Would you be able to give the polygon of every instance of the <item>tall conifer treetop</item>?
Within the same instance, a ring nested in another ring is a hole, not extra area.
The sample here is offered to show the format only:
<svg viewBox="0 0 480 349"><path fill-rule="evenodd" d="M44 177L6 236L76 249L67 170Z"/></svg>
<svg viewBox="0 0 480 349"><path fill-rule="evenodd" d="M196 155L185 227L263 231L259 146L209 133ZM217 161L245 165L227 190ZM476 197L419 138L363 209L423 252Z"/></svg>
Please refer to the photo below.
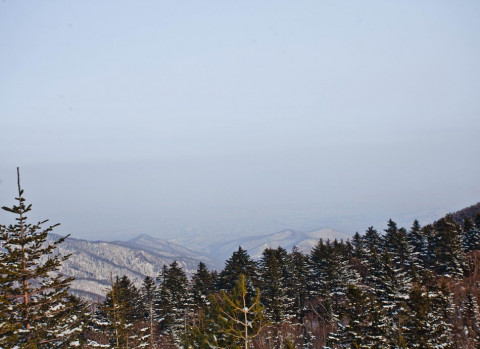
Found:
<svg viewBox="0 0 480 349"><path fill-rule="evenodd" d="M3 251L0 257L2 286L2 298L6 300L11 311L6 321L19 330L6 337L2 337L2 344L4 348L10 348L12 344L20 348L50 348L74 346L80 345L77 338L82 328L78 321L81 310L77 308L81 302L76 302L74 298L68 296L68 292L72 278L65 278L59 272L60 265L70 256L61 256L55 253L56 246L64 241L66 237L59 239L51 244L47 240L47 236L59 223L45 228L41 226L49 221L47 220L33 224L28 222L26 214L31 210L32 205L27 205L20 184L20 173L17 167L18 191L17 204L10 207L1 207L6 211L16 215L16 223L8 226L0 225L0 243ZM13 339L16 343L10 343Z"/></svg>

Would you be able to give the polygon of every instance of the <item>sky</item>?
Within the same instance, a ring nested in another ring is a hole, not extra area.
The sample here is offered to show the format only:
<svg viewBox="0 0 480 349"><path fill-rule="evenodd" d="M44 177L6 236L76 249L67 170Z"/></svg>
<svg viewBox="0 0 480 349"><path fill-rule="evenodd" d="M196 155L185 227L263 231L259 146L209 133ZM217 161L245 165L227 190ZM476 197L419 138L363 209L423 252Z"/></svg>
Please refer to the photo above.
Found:
<svg viewBox="0 0 480 349"><path fill-rule="evenodd" d="M5 0L0 3L0 204L9 206L15 201L16 167L20 166L26 199L33 204L32 219L46 219L63 224L56 231L87 239L127 239L143 233L163 238L224 237L270 233L284 229L311 230L328 226L350 234L373 225L383 226L389 218L408 226L416 217L428 221L480 201L480 136L480 1L467 1L317 1L17 1ZM10 223L14 217L0 212L0 223Z"/></svg>

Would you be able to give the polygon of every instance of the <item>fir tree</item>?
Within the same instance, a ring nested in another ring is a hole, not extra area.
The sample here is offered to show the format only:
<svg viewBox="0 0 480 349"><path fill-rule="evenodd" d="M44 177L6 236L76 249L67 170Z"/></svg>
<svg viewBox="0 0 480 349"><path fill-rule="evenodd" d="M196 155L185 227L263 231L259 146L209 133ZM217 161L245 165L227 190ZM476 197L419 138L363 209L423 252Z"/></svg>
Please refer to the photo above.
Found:
<svg viewBox="0 0 480 349"><path fill-rule="evenodd" d="M352 246L352 265L359 274L364 281L367 274L368 267L366 261L367 254L364 245L364 241L361 235L357 231L353 237L351 242Z"/></svg>
<svg viewBox="0 0 480 349"><path fill-rule="evenodd" d="M463 259L463 253L461 247L461 233L459 227L451 215L448 215L434 223L434 234L433 238L434 248L434 265L436 272L440 275L455 277L461 276L463 273L462 263Z"/></svg>
<svg viewBox="0 0 480 349"><path fill-rule="evenodd" d="M155 322L154 302L157 291L154 279L148 276L146 276L143 282L142 294L143 301L147 310L147 312L144 320L148 322L148 336L149 348L154 348L155 329L154 320Z"/></svg>
<svg viewBox="0 0 480 349"><path fill-rule="evenodd" d="M322 238L320 239L310 253L309 260L309 284L308 282L310 296L314 297L324 296L329 292L325 283L327 279L327 268L331 252L331 246L329 242L325 243Z"/></svg>
<svg viewBox="0 0 480 349"><path fill-rule="evenodd" d="M176 343L180 343L181 336L186 330L185 326L187 319L191 314L192 310L192 296L191 296L188 278L176 260L168 266L164 268L162 273L157 280L161 283L159 289L159 299L156 305L157 316L161 322L161 329L166 333L171 335Z"/></svg>
<svg viewBox="0 0 480 349"><path fill-rule="evenodd" d="M258 285L258 264L248 255L247 251L239 247L226 262L224 269L219 273L217 289L219 290L230 291L236 284L240 275L243 274L246 280L248 294L251 298L255 296L255 289Z"/></svg>
<svg viewBox="0 0 480 349"><path fill-rule="evenodd" d="M196 273L193 275L192 280L193 302L195 307L198 309L203 309L209 305L209 301L210 295L214 294L215 288L215 274L211 273L203 262L200 262L197 269Z"/></svg>
<svg viewBox="0 0 480 349"><path fill-rule="evenodd" d="M407 321L405 335L407 342L411 348L423 348L427 349L440 348L453 348L453 344L451 339L452 327L450 319L452 301L450 292L449 292L445 283L439 284L432 273L425 274L424 286L417 284L412 290L408 300L408 304L410 311L410 316Z"/></svg>
<svg viewBox="0 0 480 349"><path fill-rule="evenodd" d="M412 226L407 234L407 238L408 242L411 247L411 255L412 271L411 276L416 280L418 276L427 266L428 257L427 244L427 239L418 221L419 220L414 220Z"/></svg>
<svg viewBox="0 0 480 349"><path fill-rule="evenodd" d="M384 248L392 255L395 267L403 271L407 271L410 270L411 264L411 260L412 250L408 241L407 233L404 228L398 228L395 222L390 219L387 223L388 227L385 231L386 233L384 237Z"/></svg>
<svg viewBox="0 0 480 349"><path fill-rule="evenodd" d="M471 287L460 304L461 327L462 325L461 331L466 337L467 342L465 343L465 347L474 348L480 348L480 311L477 302L476 298L473 293Z"/></svg>
<svg viewBox="0 0 480 349"><path fill-rule="evenodd" d="M465 252L469 252L480 249L480 229L470 218L466 218L464 222L463 230L462 243L462 247Z"/></svg>
<svg viewBox="0 0 480 349"><path fill-rule="evenodd" d="M309 270L308 261L308 257L299 251L297 247L294 247L289 255L289 259L288 264L289 264L290 276L288 281L290 298L293 300L293 311L298 320L304 315L306 308L306 303L308 295L308 286L307 282L309 278L308 275Z"/></svg>
<svg viewBox="0 0 480 349"><path fill-rule="evenodd" d="M31 205L26 204L20 184L20 175L17 167L18 189L17 204L10 207L2 207L2 209L17 216L15 224L0 226L0 240L2 251L0 264L2 287L0 298L0 316L7 321L0 328L4 335L1 340L4 348L14 347L19 348L63 348L80 345L78 339L83 326L78 315L81 308L73 298L69 297L68 292L72 278L65 278L59 272L60 265L70 256L61 256L55 253L55 248L67 238L61 238L52 243L47 243L47 236L58 224L53 225L46 228L42 227L48 220L33 224L28 222L26 214L31 211ZM5 310L9 313L7 317Z"/></svg>
<svg viewBox="0 0 480 349"><path fill-rule="evenodd" d="M280 247L276 249L264 249L260 264L260 279L262 286L262 303L266 305L266 309L270 320L274 322L281 322L294 315L293 306L295 301L290 296L289 290L290 286L289 282L290 276L290 272L288 268L288 255L285 249Z"/></svg>
<svg viewBox="0 0 480 349"><path fill-rule="evenodd" d="M111 287L104 302L97 313L94 325L94 330L98 332L105 333L109 339L111 345L118 349L124 349L134 347L138 348L145 347L148 343L149 336L148 329L144 321L145 317L145 310L141 301L140 293L126 275L121 278L117 276L114 281L111 277ZM96 347L102 347L103 343L91 341L90 345Z"/></svg>

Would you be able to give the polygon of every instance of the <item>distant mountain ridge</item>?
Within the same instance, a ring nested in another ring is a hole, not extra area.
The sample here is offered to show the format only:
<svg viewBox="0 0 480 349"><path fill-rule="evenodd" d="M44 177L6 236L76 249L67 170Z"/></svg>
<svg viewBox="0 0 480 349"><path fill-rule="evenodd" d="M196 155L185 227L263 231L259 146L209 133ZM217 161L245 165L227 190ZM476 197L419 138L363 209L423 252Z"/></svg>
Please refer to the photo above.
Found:
<svg viewBox="0 0 480 349"><path fill-rule="evenodd" d="M111 242L82 240L69 237L64 243L58 245L57 251L63 255L71 254L70 258L63 263L60 272L67 276L75 277L71 289L73 293L90 298L101 298L105 295L105 291L110 285L110 272L114 277L126 275L133 281L135 285L140 286L145 276L157 277L163 266L168 265L177 260L186 273L190 275L197 269L198 263L202 261L211 267L212 263L208 256L201 255L186 248L167 241L151 237L147 235L141 235L129 241L115 241ZM49 234L49 240L56 240L60 237L55 234Z"/></svg>
<svg viewBox="0 0 480 349"><path fill-rule="evenodd" d="M63 255L71 254L70 258L64 262L60 270L64 275L74 277L71 289L73 293L93 299L102 298L110 284L110 272L114 277L127 275L135 285L140 286L145 276L154 277L158 276L164 265L168 265L176 260L188 275L192 275L196 270L200 261L205 262L210 269L220 269L227 258L240 246L248 251L252 258L259 259L264 249L282 247L290 251L296 245L300 251L308 253L313 248L320 238L327 239L348 239L349 235L329 229L321 229L311 232L303 232L292 230L284 230L280 232L259 236L253 236L232 240L226 242L218 241L208 246L207 253L203 247L201 253L177 243L142 234L127 241L89 241L70 237L57 247L58 252ZM51 234L48 239L55 240L61 237L55 234Z"/></svg>
<svg viewBox="0 0 480 349"><path fill-rule="evenodd" d="M232 252L240 246L247 251L252 258L257 259L261 258L263 251L268 248L273 248L282 247L289 251L295 246L302 252L307 253L315 246L320 239L326 240L343 239L345 240L351 238L351 235L339 232L329 228L321 229L309 232L304 232L288 229L275 233L259 236L245 237L228 241L214 246L217 255L221 255L225 259L229 257Z"/></svg>

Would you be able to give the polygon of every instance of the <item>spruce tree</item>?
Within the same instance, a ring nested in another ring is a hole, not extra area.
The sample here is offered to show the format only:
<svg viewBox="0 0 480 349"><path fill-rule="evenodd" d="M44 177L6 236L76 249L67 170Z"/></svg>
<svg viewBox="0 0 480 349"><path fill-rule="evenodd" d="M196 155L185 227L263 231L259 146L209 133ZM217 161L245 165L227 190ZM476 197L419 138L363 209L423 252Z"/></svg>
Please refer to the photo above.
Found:
<svg viewBox="0 0 480 349"><path fill-rule="evenodd" d="M462 301L460 305L461 327L462 325L461 331L465 335L466 339L465 347L480 348L480 312L478 304L475 296L472 289L470 288Z"/></svg>
<svg viewBox="0 0 480 349"><path fill-rule="evenodd" d="M207 266L203 262L199 262L199 264L196 273L192 276L192 281L193 303L197 311L205 308L209 305L209 301L210 295L214 294L215 288L215 275L208 270Z"/></svg>
<svg viewBox="0 0 480 349"><path fill-rule="evenodd" d="M451 215L448 215L433 224L434 231L433 239L434 259L434 267L436 272L440 275L455 277L460 277L463 273L462 263L463 261L463 252L461 246L462 241L460 228Z"/></svg>
<svg viewBox="0 0 480 349"><path fill-rule="evenodd" d="M146 276L142 284L142 290L141 294L146 310L145 318L144 319L148 324L148 336L149 348L154 348L155 330L155 321L154 302L157 291L156 285L154 279L148 276Z"/></svg>
<svg viewBox="0 0 480 349"><path fill-rule="evenodd" d="M165 333L171 335L176 343L180 343L181 338L186 329L185 326L188 317L191 316L193 299L191 295L189 281L184 271L180 266L177 261L173 261L168 267L164 267L162 274L157 279L160 283L158 296L158 300L156 304L156 310L161 329Z"/></svg>
<svg viewBox="0 0 480 349"><path fill-rule="evenodd" d="M308 295L308 286L307 282L309 278L308 274L309 272L308 257L298 250L298 249L295 245L288 257L289 258L288 265L289 263L290 276L288 281L290 298L293 300L293 312L298 319L302 318L306 310L306 303Z"/></svg>
<svg viewBox="0 0 480 349"><path fill-rule="evenodd" d="M427 244L427 239L418 221L419 220L414 220L412 226L407 234L408 243L410 244L411 248L412 277L416 280L418 278L418 274L422 272L427 266L428 257Z"/></svg>
<svg viewBox="0 0 480 349"><path fill-rule="evenodd" d="M230 258L226 261L224 269L219 274L217 282L217 290L229 291L236 285L240 275L244 274L246 281L247 289L249 297L255 297L255 290L258 285L258 263L251 258L246 251L239 246L238 250L234 252Z"/></svg>
<svg viewBox="0 0 480 349"><path fill-rule="evenodd" d="M475 224L473 220L466 218L464 222L463 230L462 243L462 247L465 252L469 252L480 249L480 228Z"/></svg>
<svg viewBox="0 0 480 349"><path fill-rule="evenodd" d="M289 284L290 274L288 266L288 255L285 249L279 247L275 249L268 248L263 251L262 258L260 262L260 279L262 287L262 303L266 305L266 310L270 320L279 323L293 316L293 310L294 300L290 296L289 289L291 285Z"/></svg>
<svg viewBox="0 0 480 349"><path fill-rule="evenodd" d="M452 296L445 283L438 283L433 273L427 272L424 277L423 284L416 284L413 288L407 301L410 311L410 315L406 324L405 337L410 348L423 348L427 349L440 348L454 348L454 344L451 337L452 333L452 327L450 318L452 310Z"/></svg>
<svg viewBox="0 0 480 349"><path fill-rule="evenodd" d="M346 296L347 300L344 308L342 312L344 313L345 323L339 323L337 331L328 336L326 348L373 348L366 342L367 338L368 314L368 295L360 288L351 284L346 291Z"/></svg>
<svg viewBox="0 0 480 349"><path fill-rule="evenodd" d="M67 278L59 273L60 265L70 256L61 256L55 253L55 248L67 238L63 237L52 243L47 242L47 236L58 224L43 228L47 220L33 224L28 222L26 214L31 211L32 204L27 206L20 183L20 173L17 167L18 191L17 204L10 207L2 207L2 209L16 216L16 223L8 226L0 224L0 242L2 250L0 264L2 287L0 297L0 316L6 320L5 325L0 326L4 336L1 340L4 348L63 348L81 345L78 339L83 327L81 312L83 307L73 298L69 297L68 292L72 278ZM9 310L7 315L4 310Z"/></svg>
<svg viewBox="0 0 480 349"><path fill-rule="evenodd" d="M100 307L96 315L94 323L94 331L106 334L111 345L117 349L136 348L145 347L149 341L149 335L145 320L145 309L143 306L139 292L126 275L121 278L117 276L114 281L111 277L111 287L107 293L105 301ZM101 347L105 344L93 341L90 341L90 345L94 347Z"/></svg>
<svg viewBox="0 0 480 349"><path fill-rule="evenodd" d="M329 259L331 254L331 245L327 240L326 244L322 239L320 239L310 253L309 260L309 281L308 279L309 293L310 297L322 297L326 295L328 291L326 283L327 277L327 268L329 263Z"/></svg>

